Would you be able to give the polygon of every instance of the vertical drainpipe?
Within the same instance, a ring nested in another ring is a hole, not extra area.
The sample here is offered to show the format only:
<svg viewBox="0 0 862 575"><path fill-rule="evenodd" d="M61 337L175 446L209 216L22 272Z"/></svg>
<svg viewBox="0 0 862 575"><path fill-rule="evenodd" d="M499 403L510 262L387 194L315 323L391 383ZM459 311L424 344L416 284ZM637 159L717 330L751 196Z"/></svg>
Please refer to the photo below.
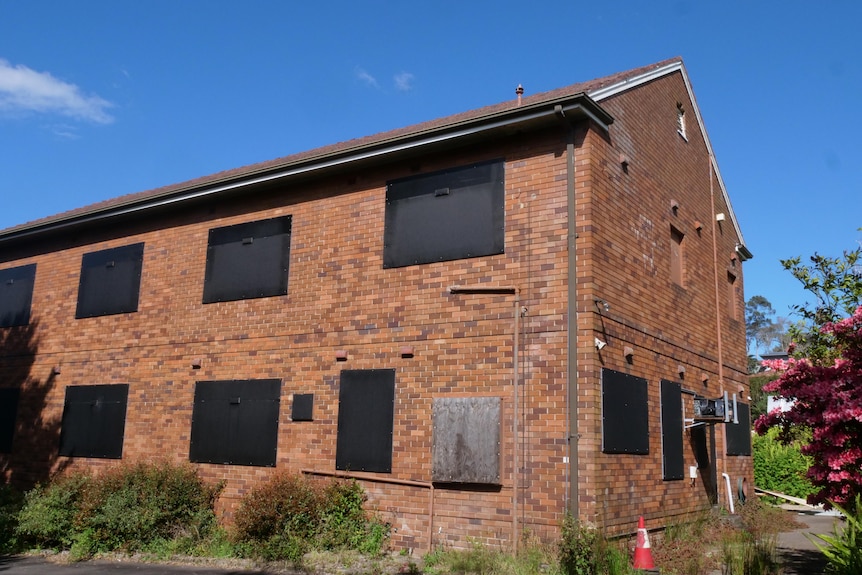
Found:
<svg viewBox="0 0 862 575"><path fill-rule="evenodd" d="M708 153L710 197L712 218L713 256L715 293L717 346L719 390L721 396L723 396L725 383L724 381L722 331L721 312L720 282L718 245L717 234L719 225L716 216L713 163L714 157ZM726 448L727 436L726 427L722 435L724 447L722 451L722 475L726 475L727 467ZM717 473L713 473L713 478L717 480ZM718 489L716 484L716 496L718 500Z"/></svg>
<svg viewBox="0 0 862 575"><path fill-rule="evenodd" d="M567 197L567 260L568 264L567 275L568 288L567 301L567 398L569 415L568 434L569 482L568 490L569 510L575 519L579 519L579 479L578 446L579 437L578 426L578 371L577 366L578 324L577 317L576 234L574 128L567 119L561 105L556 105L555 110L559 118L564 122L566 131L566 175Z"/></svg>

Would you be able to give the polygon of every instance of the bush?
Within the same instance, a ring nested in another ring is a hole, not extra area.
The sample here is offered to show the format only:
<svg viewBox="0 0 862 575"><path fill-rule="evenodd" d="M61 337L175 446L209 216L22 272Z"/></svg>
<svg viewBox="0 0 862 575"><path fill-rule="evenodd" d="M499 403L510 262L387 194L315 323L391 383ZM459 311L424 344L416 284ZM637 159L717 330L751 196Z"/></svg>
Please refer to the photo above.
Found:
<svg viewBox="0 0 862 575"><path fill-rule="evenodd" d="M17 551L18 545L15 533L18 520L18 515L23 505L24 497L20 491L8 485L0 485L0 554L7 554Z"/></svg>
<svg viewBox="0 0 862 575"><path fill-rule="evenodd" d="M795 442L786 446L777 439L778 429L773 427L764 436L754 435L753 440L753 460L755 483L758 487L796 497L804 498L817 491L806 475L812 461L810 457L803 455L800 450L800 442Z"/></svg>
<svg viewBox="0 0 862 575"><path fill-rule="evenodd" d="M311 549L353 549L368 554L375 554L381 551L388 537L388 526L373 518L369 518L363 507L365 493L355 480L346 481L334 480L324 484L300 475L278 471L270 480L258 486L243 498L235 515L233 538L241 554L270 560L283 558L298 565L304 553Z"/></svg>
<svg viewBox="0 0 862 575"><path fill-rule="evenodd" d="M17 534L24 542L47 548L60 549L68 549L75 539L76 521L84 491L92 479L89 474L79 472L56 478L46 486L38 485L26 494L23 507L18 516Z"/></svg>
<svg viewBox="0 0 862 575"><path fill-rule="evenodd" d="M50 548L70 549L74 558L83 559L97 552L120 550L133 551L164 547L165 542L183 539L187 545L206 536L217 526L213 508L221 487L206 484L191 466L166 463L152 464L122 464L98 476L82 473L75 473L57 478L45 487L39 486L26 495L23 509L19 514L17 531L25 541Z"/></svg>
<svg viewBox="0 0 862 575"><path fill-rule="evenodd" d="M86 531L95 551L122 549L132 551L144 549L155 543L191 533L204 535L216 524L213 506L222 486L211 486L202 481L190 465L176 465L168 463L150 464L142 463L117 467L99 476L84 493L81 504L79 525Z"/></svg>

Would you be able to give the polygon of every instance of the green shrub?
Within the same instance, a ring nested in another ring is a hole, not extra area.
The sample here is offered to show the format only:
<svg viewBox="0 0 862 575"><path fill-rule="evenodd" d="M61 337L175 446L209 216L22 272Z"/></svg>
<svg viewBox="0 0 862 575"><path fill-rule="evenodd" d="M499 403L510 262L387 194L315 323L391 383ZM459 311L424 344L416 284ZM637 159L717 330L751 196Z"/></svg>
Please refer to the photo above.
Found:
<svg viewBox="0 0 862 575"><path fill-rule="evenodd" d="M772 428L764 436L753 436L753 460L755 483L758 487L768 490L775 491L796 497L805 498L816 491L806 474L811 464L811 459L801 453L798 441L785 446L777 440L778 429Z"/></svg>
<svg viewBox="0 0 862 575"><path fill-rule="evenodd" d="M285 546L292 537L310 541L316 532L320 521L322 498L319 488L303 476L277 471L270 480L256 487L243 497L235 514L234 529L235 537L245 551L255 555L267 555L272 547L279 548Z"/></svg>
<svg viewBox="0 0 862 575"><path fill-rule="evenodd" d="M23 507L18 515L17 535L26 543L48 548L68 549L74 541L77 529L76 520L84 492L91 481L91 475L78 472L56 478L46 486L38 485L26 494Z"/></svg>
<svg viewBox="0 0 862 575"><path fill-rule="evenodd" d="M814 535L826 545L814 542L827 558L828 564L827 573L834 575L857 575L862 573L862 496L857 495L851 505L843 507L833 503L834 507L839 510L846 520L846 524L842 527L835 527L833 535Z"/></svg>
<svg viewBox="0 0 862 575"><path fill-rule="evenodd" d="M305 552L312 549L353 549L368 554L375 554L381 551L388 537L388 526L374 518L370 518L364 509L365 494L358 482L334 480L324 484L304 476L278 471L271 479L255 488L242 499L235 515L233 538L241 554L266 559L285 559L297 563Z"/></svg>
<svg viewBox="0 0 862 575"><path fill-rule="evenodd" d="M27 542L42 546L70 550L73 558L84 559L97 552L120 550L132 551L167 548L169 542L183 540L187 546L206 537L217 525L213 507L222 486L206 484L191 466L166 463L122 464L97 476L78 472L56 478L46 487L38 486L26 494L24 506L18 516L17 533Z"/></svg>
<svg viewBox="0 0 862 575"><path fill-rule="evenodd" d="M23 493L16 489L8 485L0 485L0 554L5 554L12 553L18 550L18 542L16 536L16 531L18 520L18 515L23 505L24 499Z"/></svg>
<svg viewBox="0 0 862 575"><path fill-rule="evenodd" d="M213 507L222 486L207 485L190 465L177 465L164 462L155 464L143 463L120 466L107 471L92 482L82 498L79 524L94 547L92 551L105 551L119 549L134 551L182 536L194 535L204 536L216 523Z"/></svg>

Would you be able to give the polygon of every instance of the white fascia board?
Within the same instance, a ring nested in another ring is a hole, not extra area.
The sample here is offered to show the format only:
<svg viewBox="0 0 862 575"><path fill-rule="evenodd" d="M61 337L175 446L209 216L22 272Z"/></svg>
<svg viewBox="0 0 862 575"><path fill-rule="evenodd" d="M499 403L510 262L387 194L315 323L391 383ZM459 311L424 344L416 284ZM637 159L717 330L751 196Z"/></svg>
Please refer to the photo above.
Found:
<svg viewBox="0 0 862 575"><path fill-rule="evenodd" d="M730 213L730 217L740 243L744 246L745 242L716 160L714 152L685 68L682 61L677 61L640 75L587 93L589 97L598 102L625 91L677 71L681 73L691 102L697 122L706 146L714 174L718 180L720 190Z"/></svg>

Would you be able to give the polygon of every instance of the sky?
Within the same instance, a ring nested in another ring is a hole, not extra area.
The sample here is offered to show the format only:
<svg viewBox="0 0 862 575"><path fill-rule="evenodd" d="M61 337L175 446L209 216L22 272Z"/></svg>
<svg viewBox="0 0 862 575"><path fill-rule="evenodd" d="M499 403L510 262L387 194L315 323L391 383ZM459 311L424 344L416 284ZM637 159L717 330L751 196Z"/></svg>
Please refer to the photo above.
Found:
<svg viewBox="0 0 862 575"><path fill-rule="evenodd" d="M0 0L0 230L114 197L187 180L512 99L518 83L531 94L682 56L727 190L752 258L744 264L745 298L762 294L781 316L793 318L790 307L812 300L780 263L780 259L818 254L837 256L862 242L862 39L862 2L847 0L666 1L662 0L452 1L446 0L297 2L269 0L156 0L122 2L114 0Z"/></svg>

